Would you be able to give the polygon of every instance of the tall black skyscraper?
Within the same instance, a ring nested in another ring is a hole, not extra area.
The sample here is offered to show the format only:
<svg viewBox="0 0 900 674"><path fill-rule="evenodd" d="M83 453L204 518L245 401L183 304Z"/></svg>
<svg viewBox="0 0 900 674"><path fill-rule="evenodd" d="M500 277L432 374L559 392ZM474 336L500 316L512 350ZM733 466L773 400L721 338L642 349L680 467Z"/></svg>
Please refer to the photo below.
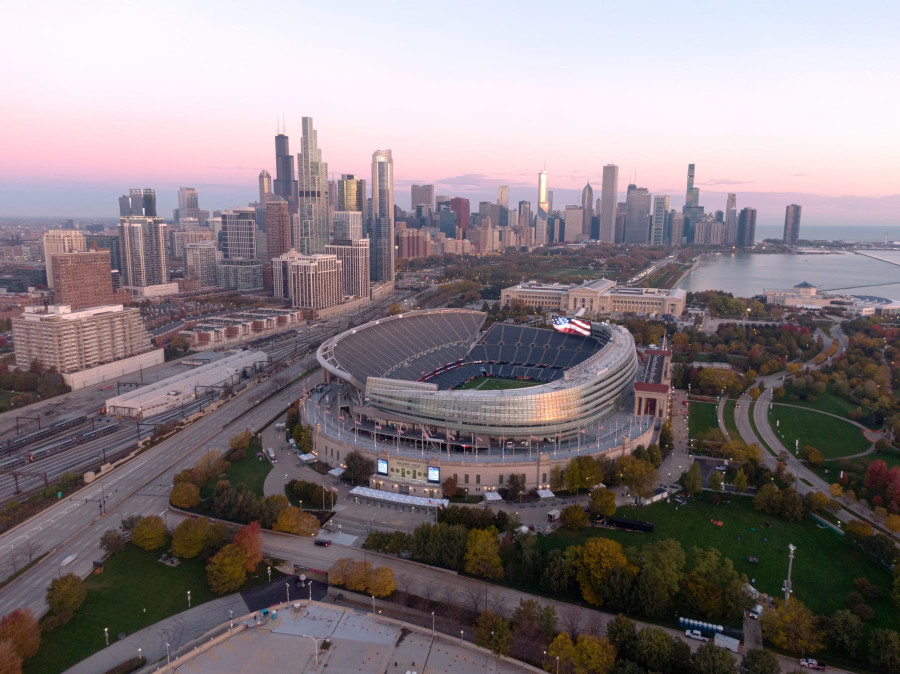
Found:
<svg viewBox="0 0 900 674"><path fill-rule="evenodd" d="M748 207L741 210L738 217L738 228L736 245L739 247L748 248L753 247L755 240L755 230L757 214L757 209Z"/></svg>
<svg viewBox="0 0 900 674"><path fill-rule="evenodd" d="M695 164L689 164L688 168L686 194L685 204L682 211L684 216L683 235L688 242L692 242L694 238L694 225L701 220L704 214L704 208L699 205L699 188L694 187Z"/></svg>
<svg viewBox="0 0 900 674"><path fill-rule="evenodd" d="M784 227L783 242L787 245L796 246L798 242L801 213L801 206L796 204L789 204L786 208Z"/></svg>
<svg viewBox="0 0 900 674"><path fill-rule="evenodd" d="M297 213L298 197L298 182L294 176L294 160L289 149L289 139L287 135L280 133L275 136L276 164L276 177L273 183L274 193L287 201L291 213Z"/></svg>

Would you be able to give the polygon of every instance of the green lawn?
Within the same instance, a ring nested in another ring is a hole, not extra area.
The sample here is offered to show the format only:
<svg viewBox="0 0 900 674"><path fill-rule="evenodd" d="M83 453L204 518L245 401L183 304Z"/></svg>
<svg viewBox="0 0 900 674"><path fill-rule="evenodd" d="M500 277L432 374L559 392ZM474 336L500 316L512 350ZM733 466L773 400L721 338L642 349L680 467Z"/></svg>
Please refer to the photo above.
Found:
<svg viewBox="0 0 900 674"><path fill-rule="evenodd" d="M530 381L515 379L509 379L494 377L478 377L460 386L459 389L475 389L484 391L508 389L523 388L540 385L543 382Z"/></svg>
<svg viewBox="0 0 900 674"><path fill-rule="evenodd" d="M696 438L710 430L718 428L717 415L717 403L694 401L689 402L689 433L691 438Z"/></svg>
<svg viewBox="0 0 900 674"><path fill-rule="evenodd" d="M244 483L257 497L264 497L263 485L268 474L274 467L266 458L260 459L256 456L258 445L251 444L251 447L242 461L232 463L228 472L225 477L233 486Z"/></svg>
<svg viewBox="0 0 900 674"><path fill-rule="evenodd" d="M740 439L740 434L736 425L735 414L736 400L730 399L726 402L723 413L724 423L732 439Z"/></svg>
<svg viewBox="0 0 900 674"><path fill-rule="evenodd" d="M105 647L103 628L108 628L111 643L117 640L119 633L132 634L165 618L187 609L187 590L191 591L191 605L196 606L219 596L210 591L206 582L205 563L199 559L185 560L177 567L171 568L157 561L162 550L146 551L129 544L118 555L107 560L103 574L89 576L85 583L88 595L70 623L42 635L40 650L36 656L25 662L24 674L48 674L60 672ZM261 566L262 572L249 577L245 588L267 583L265 567Z"/></svg>
<svg viewBox="0 0 900 674"><path fill-rule="evenodd" d="M785 404L814 409L833 414L849 419L849 413L856 410L857 406L847 399L827 391L824 393L815 397L815 400L789 400L787 396L778 402Z"/></svg>
<svg viewBox="0 0 900 674"><path fill-rule="evenodd" d="M823 331L826 335L831 336L831 330L834 325L833 321L827 320L817 320L813 322L815 326Z"/></svg>
<svg viewBox="0 0 900 674"><path fill-rule="evenodd" d="M0 394L0 412L5 412L12 408L9 407L9 401L17 395L19 395L15 392L9 391L2 391Z"/></svg>
<svg viewBox="0 0 900 674"><path fill-rule="evenodd" d="M900 614L890 603L891 576L849 545L837 534L822 528L809 519L794 524L754 511L751 498L738 498L717 507L706 501L694 501L682 506L660 502L642 508L630 507L618 510L616 516L654 522L657 528L653 534L641 534L593 527L571 532L561 529L538 540L542 548L548 550L582 543L591 536L604 536L618 541L626 548L668 538L679 539L689 558L691 547L715 547L732 560L737 571L757 580L754 586L762 592L780 597L782 584L787 572L789 542L797 546L792 571L795 594L816 613L828 615L844 607L844 597L854 589L853 579L864 576L885 590L885 597L869 603L877 614L870 626L900 629ZM723 527L711 525L710 518L722 521ZM747 561L747 556L756 556L760 561L754 564Z"/></svg>
<svg viewBox="0 0 900 674"><path fill-rule="evenodd" d="M776 404L769 410L769 420L772 428L781 438L784 445L789 451L794 452L798 438L801 449L804 445L811 445L820 451L827 460L860 453L868 449L871 443L864 437L860 428L836 418L808 410Z"/></svg>

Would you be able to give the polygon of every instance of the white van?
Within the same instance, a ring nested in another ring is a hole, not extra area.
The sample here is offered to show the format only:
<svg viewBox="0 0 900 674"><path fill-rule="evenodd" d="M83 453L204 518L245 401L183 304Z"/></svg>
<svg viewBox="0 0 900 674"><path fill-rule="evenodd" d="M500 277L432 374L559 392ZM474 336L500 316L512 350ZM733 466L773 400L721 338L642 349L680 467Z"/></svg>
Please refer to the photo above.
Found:
<svg viewBox="0 0 900 674"><path fill-rule="evenodd" d="M272 463L276 463L278 461L275 457L274 451L273 448L269 448L266 450L268 457Z"/></svg>
<svg viewBox="0 0 900 674"><path fill-rule="evenodd" d="M759 620L763 611L763 608L761 604L756 604L749 612L749 617L755 620Z"/></svg>

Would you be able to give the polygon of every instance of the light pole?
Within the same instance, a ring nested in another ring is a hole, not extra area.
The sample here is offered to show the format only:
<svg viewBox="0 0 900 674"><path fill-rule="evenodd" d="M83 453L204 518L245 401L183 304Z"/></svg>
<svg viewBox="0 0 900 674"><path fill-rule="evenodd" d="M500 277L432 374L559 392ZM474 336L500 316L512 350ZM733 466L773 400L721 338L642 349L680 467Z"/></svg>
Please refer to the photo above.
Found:
<svg viewBox="0 0 900 674"><path fill-rule="evenodd" d="M433 611L431 612L432 618L432 637L434 640L435 636L435 612Z"/></svg>
<svg viewBox="0 0 900 674"><path fill-rule="evenodd" d="M312 589L312 583L310 582L308 583L309 593L309 603L311 604L312 599L311 595Z"/></svg>
<svg viewBox="0 0 900 674"><path fill-rule="evenodd" d="M374 619L376 611L375 606L375 598L373 594L371 597L372 599L373 617Z"/></svg>
<svg viewBox="0 0 900 674"><path fill-rule="evenodd" d="M463 640L463 636L464 630L461 629L460 632L460 644L462 644Z"/></svg>
<svg viewBox="0 0 900 674"><path fill-rule="evenodd" d="M167 661L167 665L171 664L170 663L170 653L169 649L170 645L168 642L165 642L166 652Z"/></svg>
<svg viewBox="0 0 900 674"><path fill-rule="evenodd" d="M142 657L142 648L139 647L138 650L138 655L139 661L143 662Z"/></svg>
<svg viewBox="0 0 900 674"><path fill-rule="evenodd" d="M230 623L229 630L231 631L233 628L233 610L229 608L229 617Z"/></svg>
<svg viewBox="0 0 900 674"><path fill-rule="evenodd" d="M270 583L271 581L271 566L268 566L267 568L268 580Z"/></svg>
<svg viewBox="0 0 900 674"><path fill-rule="evenodd" d="M108 628L105 627L104 630L104 634L106 646L108 646L109 645Z"/></svg>
<svg viewBox="0 0 900 674"><path fill-rule="evenodd" d="M785 606L787 606L792 590L792 582L791 580L792 566L794 555L796 548L793 544L789 544L789 566L787 579L784 584L785 600Z"/></svg>
<svg viewBox="0 0 900 674"><path fill-rule="evenodd" d="M556 656L556 674L559 674L559 656Z"/></svg>
<svg viewBox="0 0 900 674"><path fill-rule="evenodd" d="M188 606L190 609L191 605L191 591L188 590L187 593L187 600Z"/></svg>
<svg viewBox="0 0 900 674"><path fill-rule="evenodd" d="M290 604L289 589L290 585L286 581L285 585L286 589L286 602Z"/></svg>

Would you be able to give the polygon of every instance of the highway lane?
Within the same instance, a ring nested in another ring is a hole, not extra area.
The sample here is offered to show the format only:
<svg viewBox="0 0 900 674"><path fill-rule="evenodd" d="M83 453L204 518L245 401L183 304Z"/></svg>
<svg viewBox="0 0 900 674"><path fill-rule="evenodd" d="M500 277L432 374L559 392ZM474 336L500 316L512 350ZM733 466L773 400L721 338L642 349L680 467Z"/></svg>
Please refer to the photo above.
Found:
<svg viewBox="0 0 900 674"><path fill-rule="evenodd" d="M45 611L44 592L51 579L61 573L70 572L85 576L92 570L92 560L100 558L99 538L105 530L117 527L122 517L132 514L165 514L172 478L176 472L193 464L203 451L224 450L231 435L250 425L249 413L257 391L255 385L178 434L103 477L102 484L95 483L0 537L0 559L35 557L49 551L48 557L10 585L0 590L0 616L17 607L29 607L38 615ZM258 420L268 420L287 407L302 391L305 382L296 382L255 406L253 413ZM310 355L285 371L292 377L310 368L315 358ZM277 383L276 378L269 378L259 385L260 395L268 395ZM66 557L76 554L76 561L64 568L59 565ZM315 372L305 384L308 388L319 374ZM101 497L105 497L104 514L100 514ZM4 578L13 570L3 569Z"/></svg>

